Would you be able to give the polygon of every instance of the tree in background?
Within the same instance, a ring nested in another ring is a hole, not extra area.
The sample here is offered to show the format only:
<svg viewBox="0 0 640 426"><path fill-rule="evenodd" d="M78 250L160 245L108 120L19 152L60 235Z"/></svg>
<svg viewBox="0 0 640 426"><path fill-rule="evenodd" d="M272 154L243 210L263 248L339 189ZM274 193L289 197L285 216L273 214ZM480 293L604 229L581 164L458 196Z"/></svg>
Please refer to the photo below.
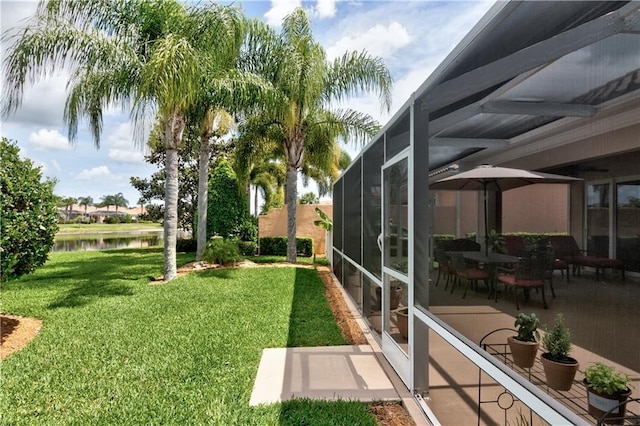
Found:
<svg viewBox="0 0 640 426"><path fill-rule="evenodd" d="M70 214L72 206L77 203L77 199L73 197L60 196L56 198L57 200L57 206L60 207L64 208L65 214L65 221L69 222L70 218Z"/></svg>
<svg viewBox="0 0 640 426"><path fill-rule="evenodd" d="M186 129L182 145L179 149L178 178L179 191L178 208L178 227L187 231L195 231L196 227L199 172L199 153L198 130L196 126L190 125ZM145 162L154 165L159 169L148 178L130 177L130 183L139 192L141 197L145 202L156 201L164 201L165 192L164 190L166 153L162 142L156 132L152 132L148 142L149 154L145 156ZM226 157L233 148L233 143L215 143L211 140L209 148L210 164L214 162L216 158ZM147 215L144 219L157 220L159 212L163 214L163 207L151 203L147 207ZM212 166L208 172L212 173Z"/></svg>
<svg viewBox="0 0 640 426"><path fill-rule="evenodd" d="M112 196L113 205L114 205L116 209L116 213L118 212L118 208L121 207L128 208L128 200L125 199L123 193L121 192Z"/></svg>
<svg viewBox="0 0 640 426"><path fill-rule="evenodd" d="M41 170L28 159L20 160L19 149L15 143L3 137L0 146L0 226L0 281L5 281L32 272L47 261L49 252L54 242L54 236L58 229L58 212L56 206L56 198L53 192L55 181L49 180L42 181Z"/></svg>
<svg viewBox="0 0 640 426"><path fill-rule="evenodd" d="M210 179L207 233L208 238L217 235L224 238L235 237L241 240L254 241L256 232L253 221L250 217L245 199L240 189L234 170L226 160L220 160L217 164Z"/></svg>
<svg viewBox="0 0 640 426"><path fill-rule="evenodd" d="M327 61L325 52L321 45L314 40L310 23L303 9L298 8L284 19L280 34L266 24L261 26L256 24L244 50L243 67L271 82L275 88L273 105L249 117L242 130L251 139L269 139L279 144L286 163L286 200L288 220L287 227L287 262L296 263L296 214L298 173L305 163L305 155L315 154L314 163L330 163L333 158L333 147L337 139L349 140L353 138L361 140L374 136L380 125L369 115L349 109L335 109L332 105L358 93L372 90L379 93L382 107L390 108L392 76L381 59L372 57L365 52L349 52L331 62Z"/></svg>
<svg viewBox="0 0 640 426"><path fill-rule="evenodd" d="M84 211L85 217L87 214L87 210L88 206L92 206L94 202L93 198L90 196L84 196L78 198L78 203L80 206L84 206Z"/></svg>
<svg viewBox="0 0 640 426"><path fill-rule="evenodd" d="M317 204L319 203L319 199L314 192L308 192L304 194L298 199L299 204Z"/></svg>
<svg viewBox="0 0 640 426"><path fill-rule="evenodd" d="M108 212L109 210L111 205L115 205L115 202L114 195L105 195L100 198L100 203L97 205L100 207L106 208Z"/></svg>

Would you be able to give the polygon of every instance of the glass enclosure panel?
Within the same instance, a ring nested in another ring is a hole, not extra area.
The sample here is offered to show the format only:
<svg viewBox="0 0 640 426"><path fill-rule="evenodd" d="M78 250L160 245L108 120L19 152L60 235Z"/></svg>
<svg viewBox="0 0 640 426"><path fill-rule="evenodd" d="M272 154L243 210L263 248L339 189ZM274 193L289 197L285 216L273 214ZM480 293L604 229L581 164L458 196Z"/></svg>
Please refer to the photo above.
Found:
<svg viewBox="0 0 640 426"><path fill-rule="evenodd" d="M548 424L521 401L481 370L435 332L429 331L429 361L431 365L429 379L429 407L442 424L461 425L533 425L540 426ZM508 335L504 333L489 339L487 350L498 359L503 359L502 353L508 348L504 343ZM524 370L518 369L522 375L527 375ZM510 360L505 360L510 368L512 364ZM468 317L468 323L472 324L473 320ZM532 381L539 381L536 376Z"/></svg>
<svg viewBox="0 0 640 426"><path fill-rule="evenodd" d="M342 271L343 265L343 259L341 255L336 251L334 249L333 256L333 272L336 278L342 283L344 282L343 277Z"/></svg>
<svg viewBox="0 0 640 426"><path fill-rule="evenodd" d="M363 302L363 316L366 320L370 328L380 337L382 332L382 300L381 287L369 278L363 275L363 295L365 295Z"/></svg>
<svg viewBox="0 0 640 426"><path fill-rule="evenodd" d="M345 266L344 271L344 279L342 282L343 286L357 305L360 311L362 308L362 274L358 268L346 260L344 263Z"/></svg>
<svg viewBox="0 0 640 426"><path fill-rule="evenodd" d="M343 205L342 201L343 197L343 189L344 177L334 184L333 191L333 246L339 250L343 251L343 231L342 227L343 219Z"/></svg>
<svg viewBox="0 0 640 426"><path fill-rule="evenodd" d="M357 159L351 166L343 179L343 204L344 218L346 218L348 225L343 227L343 252L351 259L359 263L361 262L361 164L361 159Z"/></svg>
<svg viewBox="0 0 640 426"><path fill-rule="evenodd" d="M384 140L380 139L373 144L363 155L362 200L362 225L363 265L366 269L379 278L381 278L381 252L377 243L377 239L381 232L381 208L382 202L381 169L384 162Z"/></svg>
<svg viewBox="0 0 640 426"><path fill-rule="evenodd" d="M406 111L403 117L398 122L398 123L389 130L386 135L386 160L388 161L410 145L410 116L409 111Z"/></svg>
<svg viewBox="0 0 640 426"><path fill-rule="evenodd" d="M385 207L386 211L385 216L388 220L385 224L385 228L384 232L385 242L384 265L397 271L406 274L408 271L408 200L408 161L406 158L385 169L384 175L385 195Z"/></svg>
<svg viewBox="0 0 640 426"><path fill-rule="evenodd" d="M587 229L587 249L589 253L604 257L609 257L609 226L610 204L610 183L603 183L601 184L593 184L587 185L587 215L586 219Z"/></svg>
<svg viewBox="0 0 640 426"><path fill-rule="evenodd" d="M616 190L617 195L616 218L617 229L616 230L616 257L624 261L626 271L640 272L640 180L633 181L618 183Z"/></svg>

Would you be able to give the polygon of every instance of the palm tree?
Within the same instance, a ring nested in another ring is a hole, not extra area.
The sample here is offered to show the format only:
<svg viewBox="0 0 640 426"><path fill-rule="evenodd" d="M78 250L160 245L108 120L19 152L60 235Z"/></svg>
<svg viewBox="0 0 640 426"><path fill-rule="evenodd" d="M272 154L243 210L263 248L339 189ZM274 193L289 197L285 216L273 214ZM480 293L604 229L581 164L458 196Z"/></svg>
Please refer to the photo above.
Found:
<svg viewBox="0 0 640 426"><path fill-rule="evenodd" d="M73 205L77 203L77 199L73 197L61 197L59 200L59 204L57 204L61 207L64 207L66 219L66 221L70 221L70 211Z"/></svg>
<svg viewBox="0 0 640 426"><path fill-rule="evenodd" d="M128 200L125 199L123 194L121 191L120 193L113 195L112 198L113 205L115 205L116 210L116 214L117 214L119 206L120 207L128 208Z"/></svg>
<svg viewBox="0 0 640 426"><path fill-rule="evenodd" d="M112 195L105 195L101 197L99 207L106 207L108 212L110 208L110 206L115 204L114 196Z"/></svg>
<svg viewBox="0 0 640 426"><path fill-rule="evenodd" d="M363 91L373 90L378 92L383 107L389 108L392 79L389 71L381 59L372 57L365 52L355 52L347 53L331 62L327 61L325 52L321 45L314 40L309 21L303 9L298 8L284 19L280 35L266 25L252 27L253 32L246 45L246 56L241 63L245 68L271 81L277 93L272 107L258 112L247 120L243 129L247 134L270 139L280 144L286 160L286 199L288 218L287 234L288 238L287 261L292 263L296 262L296 213L298 172L305 163L305 155L314 153L317 162L321 159L329 163L333 157L333 145L338 138L362 140L375 134L380 126L371 116L349 109L332 109L331 104Z"/></svg>
<svg viewBox="0 0 640 426"><path fill-rule="evenodd" d="M212 4L189 6L175 0L149 0L145 1L115 0L106 1L79 0L69 1L41 2L29 27L18 35L18 40L6 58L4 65L7 95L3 111L5 115L19 109L26 82L32 83L39 77L58 70L70 70L70 92L66 102L64 116L71 142L76 139L79 119L87 117L95 144L99 148L104 108L117 104L131 107L131 112L140 144L143 138L145 120L156 117L162 125L162 136L166 151L166 164L164 226L164 281L176 278L177 203L178 199L178 150L187 121L187 112L195 104L200 90L212 75L219 75L221 69L235 64L229 57L237 57L238 40L243 38L242 15L238 8Z"/></svg>
<svg viewBox="0 0 640 426"><path fill-rule="evenodd" d="M320 198L329 194L334 183L342 172L346 170L351 163L351 158L347 152L341 149L337 142L332 149L334 155L330 164L324 164L324 168L313 164L313 159L307 156L306 161L301 170L303 185L306 187L311 179L316 182L318 189L318 195Z"/></svg>
<svg viewBox="0 0 640 426"><path fill-rule="evenodd" d="M197 242L196 260L201 260L207 240L207 220L208 198L208 183L211 143L221 143L222 137L229 133L235 124L233 118L225 111L221 109L207 108L200 118L200 142L199 165L198 192L198 207Z"/></svg>
<svg viewBox="0 0 640 426"><path fill-rule="evenodd" d="M84 206L84 212L85 218L87 215L87 210L88 206L92 206L94 202L93 198L90 196L85 196L83 197L79 197L78 199L78 203L80 206Z"/></svg>

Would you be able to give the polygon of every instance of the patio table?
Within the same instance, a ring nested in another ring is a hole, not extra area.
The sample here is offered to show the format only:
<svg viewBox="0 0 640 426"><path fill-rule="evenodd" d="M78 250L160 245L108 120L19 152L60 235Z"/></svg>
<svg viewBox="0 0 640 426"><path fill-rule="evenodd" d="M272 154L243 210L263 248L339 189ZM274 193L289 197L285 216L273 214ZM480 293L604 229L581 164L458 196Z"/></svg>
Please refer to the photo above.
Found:
<svg viewBox="0 0 640 426"><path fill-rule="evenodd" d="M511 265L519 262L520 257L498 253L485 253L481 251L466 251L460 252L450 251L445 253L449 256L457 253L462 254L464 259L487 265L489 269L491 279L490 280L490 289L488 297L489 299L495 293L497 292L496 283L496 271L498 266Z"/></svg>

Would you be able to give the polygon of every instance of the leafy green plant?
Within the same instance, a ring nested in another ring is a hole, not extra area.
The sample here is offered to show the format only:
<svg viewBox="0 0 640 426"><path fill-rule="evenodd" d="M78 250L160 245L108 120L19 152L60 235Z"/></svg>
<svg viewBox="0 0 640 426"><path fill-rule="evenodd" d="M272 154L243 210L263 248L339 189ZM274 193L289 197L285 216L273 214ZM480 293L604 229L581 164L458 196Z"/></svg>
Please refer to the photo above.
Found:
<svg viewBox="0 0 640 426"><path fill-rule="evenodd" d="M240 254L237 242L230 240L226 240L221 237L213 237L208 243L203 254L203 259L208 262L225 265L235 263L241 260L242 258Z"/></svg>
<svg viewBox="0 0 640 426"><path fill-rule="evenodd" d="M282 256L287 254L287 237L262 237L260 240L260 255L269 255ZM313 255L313 239L308 237L296 237L297 253L300 256L309 257Z"/></svg>
<svg viewBox="0 0 640 426"><path fill-rule="evenodd" d="M613 367L600 362L596 362L584 371L585 383L587 387L597 392L612 395L618 393L623 393L629 389L631 380L625 373L618 371Z"/></svg>
<svg viewBox="0 0 640 426"><path fill-rule="evenodd" d="M558 361L562 361L567 359L568 355L572 348L570 331L566 326L564 322L564 317L561 313L556 316L553 327L544 335L542 342L544 347L552 359Z"/></svg>
<svg viewBox="0 0 640 426"><path fill-rule="evenodd" d="M0 212L0 281L6 281L32 272L46 262L58 228L58 212L56 208L56 198L53 192L55 181L49 180L41 181L42 174L40 167L36 167L30 160L20 158L19 149L15 143L3 137L0 144Z"/></svg>
<svg viewBox="0 0 640 426"><path fill-rule="evenodd" d="M321 219L317 220L314 221L314 225L322 228L328 231L332 231L333 224L332 219L323 211L317 207L316 206L315 210L318 215Z"/></svg>
<svg viewBox="0 0 640 426"><path fill-rule="evenodd" d="M516 339L525 342L535 342L540 339L540 335L537 329L539 325L539 319L535 313L527 314L523 313L519 313L514 324L515 327L517 327L517 333Z"/></svg>

